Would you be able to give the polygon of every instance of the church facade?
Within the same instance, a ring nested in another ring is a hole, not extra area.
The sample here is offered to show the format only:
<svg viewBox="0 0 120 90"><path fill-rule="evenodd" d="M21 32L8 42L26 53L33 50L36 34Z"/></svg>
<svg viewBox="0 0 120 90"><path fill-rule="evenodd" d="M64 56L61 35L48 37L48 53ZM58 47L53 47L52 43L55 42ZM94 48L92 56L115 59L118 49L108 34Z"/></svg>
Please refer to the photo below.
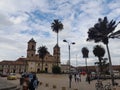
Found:
<svg viewBox="0 0 120 90"><path fill-rule="evenodd" d="M27 51L26 55L27 53L26 57L21 57L14 61L6 60L1 61L0 64L0 71L6 73L14 73L29 72L34 72L39 73L41 71L42 67L42 60L36 52L37 52L36 47L36 42L32 37L32 39L28 41L27 47ZM43 66L43 71L47 72L48 73L52 73L52 67L55 65L60 65L58 66L62 65L60 63L60 47L56 44L53 48L53 54L51 54L48 52L45 57L44 59Z"/></svg>

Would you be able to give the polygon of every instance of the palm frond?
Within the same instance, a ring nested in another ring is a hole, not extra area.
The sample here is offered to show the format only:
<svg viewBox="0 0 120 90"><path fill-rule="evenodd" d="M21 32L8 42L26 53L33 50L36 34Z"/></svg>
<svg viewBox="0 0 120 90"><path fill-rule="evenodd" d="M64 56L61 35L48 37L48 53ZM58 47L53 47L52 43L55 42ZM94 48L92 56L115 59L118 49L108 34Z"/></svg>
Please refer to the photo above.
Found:
<svg viewBox="0 0 120 90"><path fill-rule="evenodd" d="M109 22L107 18L107 17L102 18L104 19L99 18L98 21L94 26L95 27L91 27L88 32L88 36L87 41L95 40L93 41L98 42L104 42L102 43L107 44L108 42L109 34L110 36L112 32L113 34L113 32L117 26L119 24L117 23L116 25L116 21L112 20ZM118 37L117 35L116 37Z"/></svg>
<svg viewBox="0 0 120 90"><path fill-rule="evenodd" d="M120 38L120 30L117 31L109 35L109 38Z"/></svg>
<svg viewBox="0 0 120 90"><path fill-rule="evenodd" d="M53 23L51 25L52 30L57 33L63 29L63 24L57 19L55 19Z"/></svg>
<svg viewBox="0 0 120 90"><path fill-rule="evenodd" d="M45 46L40 46L39 48L38 46L38 51L39 57L43 59L48 52L47 47Z"/></svg>

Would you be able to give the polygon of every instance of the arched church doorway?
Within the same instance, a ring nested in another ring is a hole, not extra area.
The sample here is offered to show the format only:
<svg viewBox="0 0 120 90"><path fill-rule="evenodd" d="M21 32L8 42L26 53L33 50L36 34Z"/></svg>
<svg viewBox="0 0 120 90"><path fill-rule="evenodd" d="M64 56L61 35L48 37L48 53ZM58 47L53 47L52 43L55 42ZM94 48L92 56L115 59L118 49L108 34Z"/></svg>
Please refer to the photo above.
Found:
<svg viewBox="0 0 120 90"><path fill-rule="evenodd" d="M14 73L17 71L14 69L13 72Z"/></svg>
<svg viewBox="0 0 120 90"><path fill-rule="evenodd" d="M40 69L38 67L37 72L38 73L40 73Z"/></svg>
<svg viewBox="0 0 120 90"><path fill-rule="evenodd" d="M48 72L48 68L45 68L45 72L47 73Z"/></svg>

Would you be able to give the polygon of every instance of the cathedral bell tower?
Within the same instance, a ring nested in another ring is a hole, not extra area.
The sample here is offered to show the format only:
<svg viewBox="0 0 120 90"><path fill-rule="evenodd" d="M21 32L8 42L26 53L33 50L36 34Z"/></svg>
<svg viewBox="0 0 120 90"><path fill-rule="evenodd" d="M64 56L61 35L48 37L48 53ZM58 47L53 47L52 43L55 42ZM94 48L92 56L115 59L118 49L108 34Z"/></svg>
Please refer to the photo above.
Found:
<svg viewBox="0 0 120 90"><path fill-rule="evenodd" d="M27 54L27 58L31 58L35 56L36 48L36 43L34 39L32 37L32 39L28 41Z"/></svg>
<svg viewBox="0 0 120 90"><path fill-rule="evenodd" d="M59 48L58 44L56 44L53 49L54 49L53 55L56 63L57 64L59 65L60 61L60 46Z"/></svg>

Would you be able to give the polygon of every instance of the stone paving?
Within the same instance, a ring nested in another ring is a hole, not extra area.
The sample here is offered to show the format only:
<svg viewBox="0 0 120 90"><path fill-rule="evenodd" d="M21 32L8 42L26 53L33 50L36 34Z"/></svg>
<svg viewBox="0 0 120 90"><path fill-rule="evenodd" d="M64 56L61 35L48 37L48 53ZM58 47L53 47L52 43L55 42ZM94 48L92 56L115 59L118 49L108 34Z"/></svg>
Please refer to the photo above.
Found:
<svg viewBox="0 0 120 90"><path fill-rule="evenodd" d="M16 88L17 86L14 84L3 79L2 78L4 77L0 77L0 90L11 90Z"/></svg>
<svg viewBox="0 0 120 90"><path fill-rule="evenodd" d="M42 74L44 75L38 75L40 83L41 81L42 83L43 84L39 86L37 90L63 90L61 89L65 90L96 90L95 85L95 83L98 81L94 80L90 82L92 83L88 84L88 82L86 82L86 76L81 76L81 82L75 82L74 78L73 78L71 83L72 85L71 84L71 89L69 87L69 82L68 75L46 75ZM104 86L107 82L111 82L111 80L104 80L103 82ZM120 90L120 87L115 87L115 89L113 90ZM120 80L116 80L119 84L120 84ZM56 85L56 88L53 88L53 85ZM66 89L63 89L64 86ZM45 85L48 84L48 86Z"/></svg>
<svg viewBox="0 0 120 90"><path fill-rule="evenodd" d="M36 90L96 90L95 87L95 83L98 81L94 80L90 82L92 83L88 84L89 83L85 81L86 76L81 76L81 82L75 82L74 78L73 77L71 84L71 88L69 88L69 82L68 75L60 75L46 74L38 74L37 76L39 80L41 83ZM7 79L7 82L10 82L14 84L15 85L20 86L19 83L19 79L17 80L10 80L8 81ZM111 90L120 90L120 80L114 80L119 83L119 86L115 87ZM111 80L103 80L103 82L104 86L107 82L111 82ZM8 85L8 83L4 82L4 85ZM1 81L0 79L0 85L1 83L2 79ZM5 78L4 80L6 80Z"/></svg>

